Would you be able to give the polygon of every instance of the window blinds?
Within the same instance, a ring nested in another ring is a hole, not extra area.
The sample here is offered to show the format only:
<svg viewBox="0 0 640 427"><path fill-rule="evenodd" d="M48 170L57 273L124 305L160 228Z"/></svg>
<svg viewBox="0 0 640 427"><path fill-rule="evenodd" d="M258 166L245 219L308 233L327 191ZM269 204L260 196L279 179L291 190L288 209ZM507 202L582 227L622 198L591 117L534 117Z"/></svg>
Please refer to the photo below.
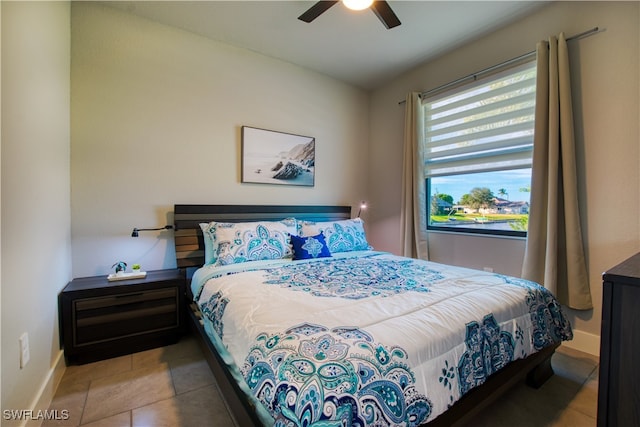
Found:
<svg viewBox="0 0 640 427"><path fill-rule="evenodd" d="M523 168L531 167L534 121L536 77L536 64L535 60L484 78L462 88L457 88L424 100L423 105L425 113L425 177L431 177Z"/></svg>

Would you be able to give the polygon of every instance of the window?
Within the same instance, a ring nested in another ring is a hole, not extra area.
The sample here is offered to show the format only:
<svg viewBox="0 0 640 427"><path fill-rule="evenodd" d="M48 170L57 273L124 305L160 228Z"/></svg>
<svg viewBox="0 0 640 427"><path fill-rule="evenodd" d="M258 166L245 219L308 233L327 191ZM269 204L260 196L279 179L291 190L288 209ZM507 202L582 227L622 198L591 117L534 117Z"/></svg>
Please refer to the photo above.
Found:
<svg viewBox="0 0 640 427"><path fill-rule="evenodd" d="M428 229L472 233L526 236L529 209L535 102L536 64L534 60L499 72L469 84L426 98L423 102L425 117L425 171L427 194Z"/></svg>

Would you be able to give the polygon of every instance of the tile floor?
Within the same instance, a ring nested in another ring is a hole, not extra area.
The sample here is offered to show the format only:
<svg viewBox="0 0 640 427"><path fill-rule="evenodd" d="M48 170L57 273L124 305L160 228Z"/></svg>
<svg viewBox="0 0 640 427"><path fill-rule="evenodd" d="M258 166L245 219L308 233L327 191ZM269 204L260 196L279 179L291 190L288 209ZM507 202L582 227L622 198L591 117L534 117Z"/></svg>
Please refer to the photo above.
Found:
<svg viewBox="0 0 640 427"><path fill-rule="evenodd" d="M234 426L199 346L193 337L186 337L176 344L116 358L67 368L50 408L69 411L69 419L64 421L46 421L42 426L131 427L177 427ZM567 426L587 427L596 425L598 370L598 358L560 346L551 361L556 374L537 391L520 384L481 413L469 426L516 427Z"/></svg>

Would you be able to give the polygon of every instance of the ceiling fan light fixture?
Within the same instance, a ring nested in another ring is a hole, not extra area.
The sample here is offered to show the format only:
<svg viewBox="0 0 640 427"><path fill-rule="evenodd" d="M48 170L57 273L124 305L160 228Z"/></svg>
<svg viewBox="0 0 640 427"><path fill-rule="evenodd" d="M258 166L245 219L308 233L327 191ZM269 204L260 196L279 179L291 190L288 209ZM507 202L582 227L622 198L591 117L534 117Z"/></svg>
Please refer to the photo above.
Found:
<svg viewBox="0 0 640 427"><path fill-rule="evenodd" d="M368 8L372 5L373 1L374 0L342 0L343 4L348 8L352 10L357 10L355 11L363 10Z"/></svg>
<svg viewBox="0 0 640 427"><path fill-rule="evenodd" d="M391 29L402 24L389 5L386 0L342 0L342 2L347 8L355 10L362 10L368 8L374 13L387 29ZM315 3L297 18L303 22L310 23L341 0L322 0Z"/></svg>

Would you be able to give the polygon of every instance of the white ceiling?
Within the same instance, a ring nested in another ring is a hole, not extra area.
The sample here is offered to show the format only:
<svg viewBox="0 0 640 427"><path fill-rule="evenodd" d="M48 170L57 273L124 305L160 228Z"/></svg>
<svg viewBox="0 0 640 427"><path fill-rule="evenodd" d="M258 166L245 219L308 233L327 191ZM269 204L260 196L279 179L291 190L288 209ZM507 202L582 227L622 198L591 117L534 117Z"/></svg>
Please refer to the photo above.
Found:
<svg viewBox="0 0 640 427"><path fill-rule="evenodd" d="M372 89L394 77L436 56L514 21L543 5L544 1L507 0L497 1L388 1L402 24L388 31L371 10L356 12L348 10L341 4L336 4L310 24L296 19L314 3L313 1L109 1L104 4L159 22L177 27L219 41L293 63L365 89Z"/></svg>

